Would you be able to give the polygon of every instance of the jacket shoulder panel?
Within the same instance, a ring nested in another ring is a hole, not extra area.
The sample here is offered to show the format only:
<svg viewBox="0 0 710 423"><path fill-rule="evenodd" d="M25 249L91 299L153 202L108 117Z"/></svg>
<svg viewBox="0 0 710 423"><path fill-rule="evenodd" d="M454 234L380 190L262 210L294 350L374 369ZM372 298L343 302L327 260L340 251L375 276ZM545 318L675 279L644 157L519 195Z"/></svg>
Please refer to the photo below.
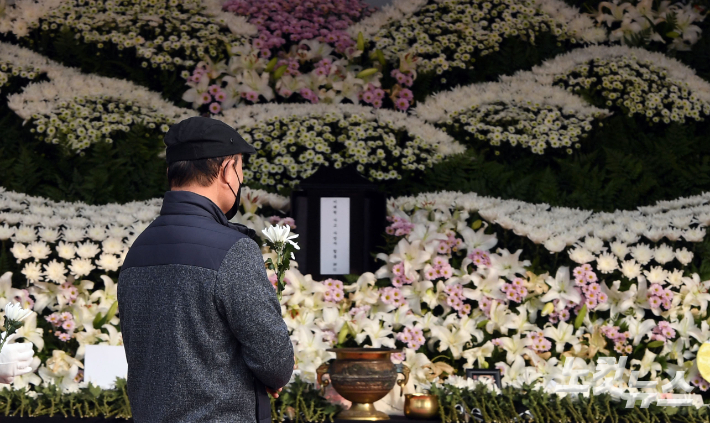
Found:
<svg viewBox="0 0 710 423"><path fill-rule="evenodd" d="M239 240L247 236L239 231L226 227L211 219L199 216L183 215L169 215L158 217L144 232L139 235L129 250L121 270L133 267L139 267L174 264L188 265L218 270L229 249Z"/></svg>

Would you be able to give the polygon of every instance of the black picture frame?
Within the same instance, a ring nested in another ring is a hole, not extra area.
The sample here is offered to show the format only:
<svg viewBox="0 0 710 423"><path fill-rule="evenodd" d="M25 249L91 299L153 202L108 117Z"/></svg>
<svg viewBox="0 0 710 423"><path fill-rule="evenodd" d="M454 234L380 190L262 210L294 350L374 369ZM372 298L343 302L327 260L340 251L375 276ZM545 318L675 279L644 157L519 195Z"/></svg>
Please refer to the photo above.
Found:
<svg viewBox="0 0 710 423"><path fill-rule="evenodd" d="M494 380L496 385L500 389L502 389L501 375L500 370L496 369L466 369L466 378L476 380L482 377L490 378Z"/></svg>

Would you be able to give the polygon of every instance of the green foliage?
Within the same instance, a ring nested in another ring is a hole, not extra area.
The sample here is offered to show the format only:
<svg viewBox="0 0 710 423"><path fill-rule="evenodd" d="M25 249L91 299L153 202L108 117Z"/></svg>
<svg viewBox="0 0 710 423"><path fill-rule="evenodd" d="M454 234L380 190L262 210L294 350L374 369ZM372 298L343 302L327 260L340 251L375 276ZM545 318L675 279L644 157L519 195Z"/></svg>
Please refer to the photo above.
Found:
<svg viewBox="0 0 710 423"><path fill-rule="evenodd" d="M12 390L5 387L0 393L0 414L7 416L31 417L48 416L78 417L82 418L91 417L121 418L126 420L132 416L127 391L126 379L117 378L115 389L105 390L91 384L75 393L62 393L61 388L55 385L45 386L36 386L34 390L37 394L34 398L30 396L23 390Z"/></svg>
<svg viewBox="0 0 710 423"><path fill-rule="evenodd" d="M537 203L547 203L553 206L577 207L599 211L612 211L616 209L632 209L661 200L669 200L710 190L710 144L707 137L708 126L705 122L698 124L647 125L624 116L614 116L605 120L603 126L594 130L582 144L582 148L571 156L561 158L527 154L519 149L503 147L494 150L484 142L476 143L470 140L471 147L466 153L448 158L426 171L421 177L411 176L398 183L382 187L395 196L439 190L457 190L491 196ZM453 134L459 140L463 135Z"/></svg>
<svg viewBox="0 0 710 423"><path fill-rule="evenodd" d="M312 384L302 380L299 376L296 376L294 381L285 387L277 399L271 398L272 412L272 421L276 422L280 422L286 419L295 423L321 423L327 421L333 422L335 414L341 411L341 407L337 405L329 403Z"/></svg>
<svg viewBox="0 0 710 423"><path fill-rule="evenodd" d="M710 421L710 415L706 407L699 409L692 407L661 407L654 404L647 408L640 408L640 400L634 408L625 408L626 401L614 401L609 394L591 395L586 399L580 395L575 397L569 393L564 399L523 385L522 389L510 387L503 389L501 395L496 395L481 385L474 390L461 389L448 385L443 389L434 385L430 393L437 395L440 406L439 411L441 421L447 423L468 421L465 415L471 415L472 409L479 409L485 422L511 423L531 420L519 418L519 414L528 409L534 422L575 423L631 423L644 422L651 423L672 422L699 423Z"/></svg>

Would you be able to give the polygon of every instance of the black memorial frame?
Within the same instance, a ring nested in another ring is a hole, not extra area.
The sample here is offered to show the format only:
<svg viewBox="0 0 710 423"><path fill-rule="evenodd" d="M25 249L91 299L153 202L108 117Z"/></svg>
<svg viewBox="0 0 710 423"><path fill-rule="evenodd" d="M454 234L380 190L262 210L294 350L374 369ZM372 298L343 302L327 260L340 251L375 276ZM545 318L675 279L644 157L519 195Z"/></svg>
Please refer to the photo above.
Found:
<svg viewBox="0 0 710 423"><path fill-rule="evenodd" d="M311 274L316 281L331 277L344 276L335 274L322 275L320 267L320 246L321 240L320 215L322 198L345 197L350 198L350 240L349 245L350 255L349 266L351 275L377 271L378 265L372 254L376 247L384 244L384 233L386 226L386 199L384 194L378 190L376 185L366 180L351 167L340 169L323 167L311 177L301 182L291 195L291 217L295 219L300 249L294 254L299 265L299 271L304 274Z"/></svg>
<svg viewBox="0 0 710 423"><path fill-rule="evenodd" d="M502 389L501 375L500 370L496 369L466 369L466 378L476 380L482 377L480 376L493 378L495 382L499 389Z"/></svg>

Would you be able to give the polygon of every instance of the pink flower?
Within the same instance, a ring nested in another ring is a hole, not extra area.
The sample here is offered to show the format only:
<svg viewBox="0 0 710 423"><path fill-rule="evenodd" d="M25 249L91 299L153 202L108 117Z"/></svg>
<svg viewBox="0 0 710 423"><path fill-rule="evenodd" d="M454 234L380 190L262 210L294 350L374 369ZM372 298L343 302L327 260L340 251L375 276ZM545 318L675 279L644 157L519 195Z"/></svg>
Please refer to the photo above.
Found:
<svg viewBox="0 0 710 423"><path fill-rule="evenodd" d="M209 111L213 114L217 114L218 113L222 110L221 105L217 102L212 102L209 107Z"/></svg>
<svg viewBox="0 0 710 423"><path fill-rule="evenodd" d="M208 92L213 95L215 95L221 91L221 89L219 85L212 85L208 88Z"/></svg>
<svg viewBox="0 0 710 423"><path fill-rule="evenodd" d="M60 332L62 333L57 333L57 337L62 341L65 342L69 341L72 337L72 335L71 334Z"/></svg>
<svg viewBox="0 0 710 423"><path fill-rule="evenodd" d="M72 331L75 329L76 325L76 323L72 320L67 320L63 322L62 327L64 329L71 332Z"/></svg>
<svg viewBox="0 0 710 423"><path fill-rule="evenodd" d="M219 92L215 94L215 100L219 102L223 102L226 98L226 93L222 92L224 91L219 91Z"/></svg>
<svg viewBox="0 0 710 423"><path fill-rule="evenodd" d="M413 94L411 90L407 89L402 89L399 93L399 97L407 100L410 101L413 99Z"/></svg>
<svg viewBox="0 0 710 423"><path fill-rule="evenodd" d="M251 91L246 93L246 99L252 102L256 102L258 99L259 95L255 92Z"/></svg>
<svg viewBox="0 0 710 423"><path fill-rule="evenodd" d="M206 92L201 95L201 98L203 105L212 101L212 98L210 94Z"/></svg>
<svg viewBox="0 0 710 423"><path fill-rule="evenodd" d="M395 105L397 109L402 110L406 110L408 109L410 104L407 100L403 98L400 98L395 101Z"/></svg>

